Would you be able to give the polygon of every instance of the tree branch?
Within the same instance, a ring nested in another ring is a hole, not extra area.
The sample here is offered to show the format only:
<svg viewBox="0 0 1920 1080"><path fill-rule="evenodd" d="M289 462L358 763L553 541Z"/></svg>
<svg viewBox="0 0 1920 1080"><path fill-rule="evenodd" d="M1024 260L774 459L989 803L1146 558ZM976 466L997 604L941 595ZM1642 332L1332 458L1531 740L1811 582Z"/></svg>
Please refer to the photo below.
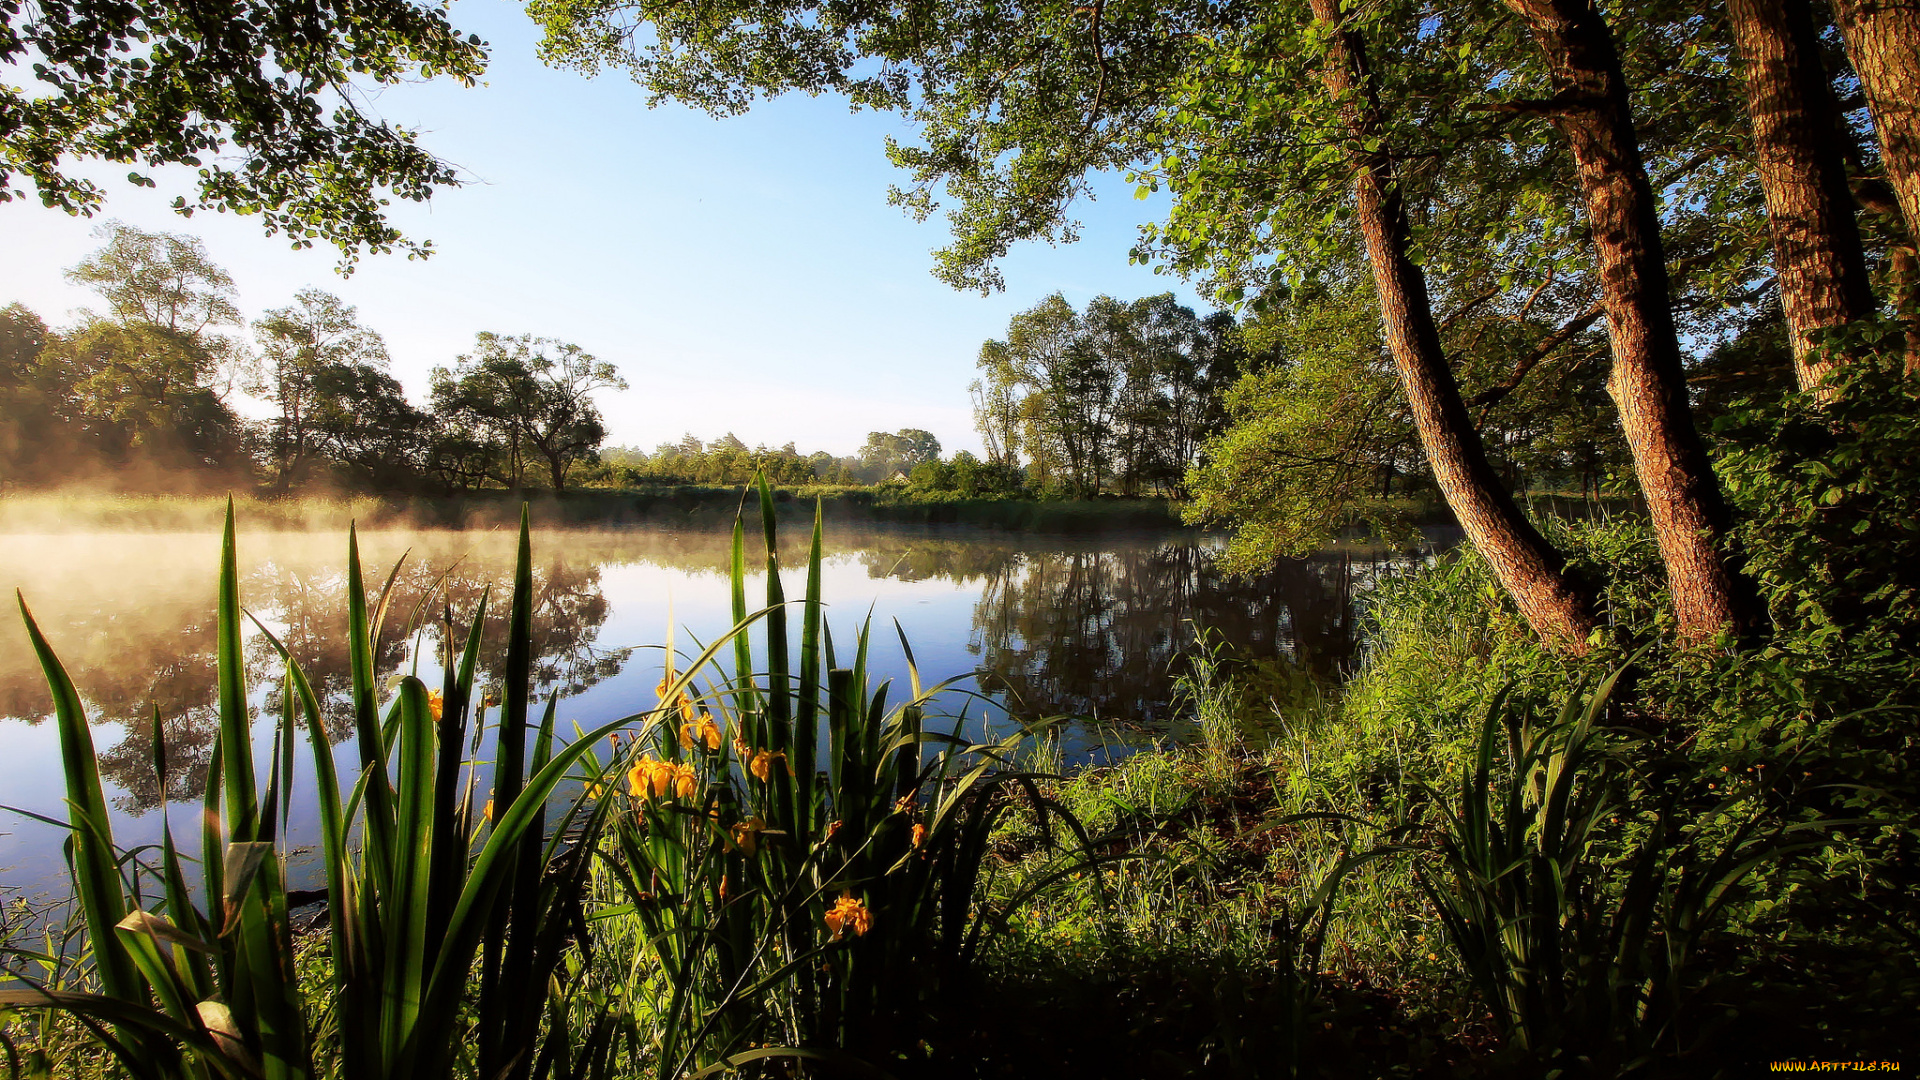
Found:
<svg viewBox="0 0 1920 1080"><path fill-rule="evenodd" d="M1590 327L1601 318L1605 310L1602 302L1596 301L1584 312L1549 335L1518 361L1509 376L1500 383L1483 391L1470 400L1469 404L1481 410L1483 420L1486 411L1514 391L1534 367L1568 341Z"/></svg>

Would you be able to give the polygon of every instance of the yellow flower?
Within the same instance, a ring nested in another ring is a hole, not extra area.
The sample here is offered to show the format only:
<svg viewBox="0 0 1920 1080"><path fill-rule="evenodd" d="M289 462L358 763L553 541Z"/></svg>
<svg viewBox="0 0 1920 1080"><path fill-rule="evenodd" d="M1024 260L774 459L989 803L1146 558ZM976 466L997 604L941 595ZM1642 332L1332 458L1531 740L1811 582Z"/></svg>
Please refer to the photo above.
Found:
<svg viewBox="0 0 1920 1080"><path fill-rule="evenodd" d="M494 816L494 800L490 797L486 802L483 809L483 816L486 821L492 823Z"/></svg>
<svg viewBox="0 0 1920 1080"><path fill-rule="evenodd" d="M628 774L630 790L633 797L647 799L666 795L674 784L675 768L672 763L659 760L649 755L639 759Z"/></svg>
<svg viewBox="0 0 1920 1080"><path fill-rule="evenodd" d="M718 890L718 898L720 903L724 904L728 902L730 893L729 882L727 875L722 874Z"/></svg>
<svg viewBox="0 0 1920 1080"><path fill-rule="evenodd" d="M606 789L604 785L596 782L591 782L585 785L585 793L588 798L593 799L600 799L604 794Z"/></svg>
<svg viewBox="0 0 1920 1080"><path fill-rule="evenodd" d="M444 700L443 691L433 690L428 693L428 705L432 717L436 722L442 719L444 707Z"/></svg>
<svg viewBox="0 0 1920 1080"><path fill-rule="evenodd" d="M629 786L632 798L651 799L677 795L682 798L691 798L698 789L698 774L693 768L647 755L639 759L628 773Z"/></svg>
<svg viewBox="0 0 1920 1080"><path fill-rule="evenodd" d="M785 752L771 752L764 750L754 751L748 768L754 776L764 783L769 781L773 762L778 761L785 765L789 776L793 776L793 770Z"/></svg>
<svg viewBox="0 0 1920 1080"><path fill-rule="evenodd" d="M766 829L766 824L757 814L731 826L731 837L734 844L745 854L751 856L757 852L758 834Z"/></svg>
<svg viewBox="0 0 1920 1080"><path fill-rule="evenodd" d="M698 743L704 743L709 750L717 752L722 744L722 736L719 728L710 715L704 711L699 714L698 721L690 721L680 726L680 740L683 749L692 750Z"/></svg>
<svg viewBox="0 0 1920 1080"><path fill-rule="evenodd" d="M926 824L916 823L912 829L911 843L914 848L919 848L923 846L928 831Z"/></svg>
<svg viewBox="0 0 1920 1080"><path fill-rule="evenodd" d="M843 894L822 918L830 932L833 940L838 940L844 932L849 930L856 936L862 936L872 928L873 915L861 901L848 894Z"/></svg>

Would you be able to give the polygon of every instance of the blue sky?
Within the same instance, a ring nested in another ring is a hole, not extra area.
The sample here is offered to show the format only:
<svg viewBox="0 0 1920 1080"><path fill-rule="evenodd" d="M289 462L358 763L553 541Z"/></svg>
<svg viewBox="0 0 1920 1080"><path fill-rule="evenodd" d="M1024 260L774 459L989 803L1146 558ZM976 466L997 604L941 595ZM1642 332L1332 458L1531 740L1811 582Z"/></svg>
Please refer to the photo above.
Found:
<svg viewBox="0 0 1920 1080"><path fill-rule="evenodd" d="M235 279L249 320L310 284L341 295L388 341L395 374L419 400L432 367L450 363L481 330L560 337L618 365L632 389L599 398L614 443L649 447L689 431L706 439L731 431L748 442L851 453L871 430L925 427L949 449L978 448L965 391L981 341L1003 334L1009 317L1058 289L1078 306L1102 292L1129 299L1172 289L1198 310L1208 310L1188 285L1127 262L1137 224L1164 211L1160 201L1138 201L1116 176L1077 214L1087 227L1076 245L1022 247L1004 263L1007 290L990 297L957 292L931 277L929 252L947 239L941 217L920 225L886 203L887 187L903 178L884 159L884 136L912 137L893 116L851 112L839 99L785 98L728 121L669 105L647 110L644 91L618 72L592 79L542 66L534 56L536 30L515 2L462 0L451 7L454 25L490 41L492 58L484 87L417 83L385 89L371 104L387 120L423 129L424 144L474 181L423 206L396 204L393 217L410 235L434 241L434 258L371 257L347 280L336 276L331 248L291 251L251 219L210 213L183 220L166 207L179 188L137 189L119 180L121 167L91 170L110 190L102 219L74 219L24 200L0 206L0 305L18 299L58 327L96 299L62 280L61 272L99 245L92 232L104 218L198 235Z"/></svg>

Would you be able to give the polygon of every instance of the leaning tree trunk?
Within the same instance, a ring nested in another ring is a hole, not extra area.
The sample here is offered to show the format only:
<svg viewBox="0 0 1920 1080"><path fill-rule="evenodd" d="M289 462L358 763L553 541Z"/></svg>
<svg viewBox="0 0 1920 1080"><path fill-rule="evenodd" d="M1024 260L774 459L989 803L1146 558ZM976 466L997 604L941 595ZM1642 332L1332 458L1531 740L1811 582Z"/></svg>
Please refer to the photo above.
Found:
<svg viewBox="0 0 1920 1080"><path fill-rule="evenodd" d="M1759 178L1765 194L1780 297L1787 322L1800 388L1815 392L1836 360L1813 350L1817 332L1873 316L1875 303L1847 176L1838 112L1821 59L1809 0L1728 0L1728 11L1745 67L1746 95L1755 143Z"/></svg>
<svg viewBox="0 0 1920 1080"><path fill-rule="evenodd" d="M1597 255L1614 360L1610 384L1667 571L1681 640L1703 642L1725 628L1744 629L1756 620L1752 587L1730 569L1720 549L1732 520L1691 414L1654 198L1640 154L1618 52L1607 24L1589 0L1506 0L1530 24L1556 85L1554 121L1569 141Z"/></svg>
<svg viewBox="0 0 1920 1080"><path fill-rule="evenodd" d="M1408 258L1409 226L1390 155L1381 145L1377 98L1360 35L1342 27L1338 0L1311 0L1314 18L1336 29L1322 79L1343 107L1352 140L1349 156L1357 171L1356 197L1363 236L1376 283L1386 335L1417 430L1439 486L1471 542L1488 561L1530 625L1548 643L1574 653L1584 653L1597 622L1593 594L1567 574L1565 559L1528 521L1492 467L1444 353L1423 272Z"/></svg>

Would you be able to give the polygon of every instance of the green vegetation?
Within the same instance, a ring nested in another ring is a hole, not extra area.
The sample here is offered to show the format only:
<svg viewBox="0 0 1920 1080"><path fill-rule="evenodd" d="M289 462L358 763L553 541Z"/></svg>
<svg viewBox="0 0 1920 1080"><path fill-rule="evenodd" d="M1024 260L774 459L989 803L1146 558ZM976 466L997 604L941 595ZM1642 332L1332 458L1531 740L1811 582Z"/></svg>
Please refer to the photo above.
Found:
<svg viewBox="0 0 1920 1080"><path fill-rule="evenodd" d="M485 70L486 50L479 38L458 33L439 10L398 0L293 10L265 1L231 4L214 20L167 2L108 3L84 2L0 11L0 61L19 74L0 93L0 204L24 199L23 180L41 204L75 214L97 213L106 194L81 163L132 165L125 179L135 186L155 187L151 172L170 165L198 168L194 196L174 199L176 211L215 210L258 215L268 235L283 235L297 249L321 240L337 246L348 269L361 251L429 255L432 243L407 240L387 219L383 208L395 197L417 202L458 183L455 168L415 143L416 133L390 124L338 89L352 80L370 87L444 75L471 87Z"/></svg>

